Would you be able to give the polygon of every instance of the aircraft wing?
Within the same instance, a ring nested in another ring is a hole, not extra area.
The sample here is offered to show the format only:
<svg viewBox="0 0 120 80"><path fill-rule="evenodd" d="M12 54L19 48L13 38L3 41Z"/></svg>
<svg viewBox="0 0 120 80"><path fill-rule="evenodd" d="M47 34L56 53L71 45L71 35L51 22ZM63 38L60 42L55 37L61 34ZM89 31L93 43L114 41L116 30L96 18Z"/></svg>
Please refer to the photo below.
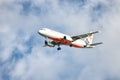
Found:
<svg viewBox="0 0 120 80"><path fill-rule="evenodd" d="M70 37L74 40L72 41L74 41L78 39L84 38L89 36L90 35L100 32L98 31L94 31L96 32L92 32L88 33L75 36Z"/></svg>

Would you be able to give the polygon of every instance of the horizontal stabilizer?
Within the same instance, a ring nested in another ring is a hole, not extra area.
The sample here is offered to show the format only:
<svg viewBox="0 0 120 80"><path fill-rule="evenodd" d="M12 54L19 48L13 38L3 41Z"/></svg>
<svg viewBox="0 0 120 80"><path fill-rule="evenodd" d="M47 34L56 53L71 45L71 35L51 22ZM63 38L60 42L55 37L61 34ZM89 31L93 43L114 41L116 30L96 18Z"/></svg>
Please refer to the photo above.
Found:
<svg viewBox="0 0 120 80"><path fill-rule="evenodd" d="M99 45L104 43L102 42L98 42L100 43L96 43L90 44L90 46L94 46Z"/></svg>

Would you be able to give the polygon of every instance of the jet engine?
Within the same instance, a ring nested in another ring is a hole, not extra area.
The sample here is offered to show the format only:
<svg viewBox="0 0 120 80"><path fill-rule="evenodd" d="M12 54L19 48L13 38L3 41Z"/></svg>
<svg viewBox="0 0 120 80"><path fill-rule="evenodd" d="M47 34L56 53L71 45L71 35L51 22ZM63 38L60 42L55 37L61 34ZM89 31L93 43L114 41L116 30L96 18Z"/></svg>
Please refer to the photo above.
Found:
<svg viewBox="0 0 120 80"><path fill-rule="evenodd" d="M54 47L56 45L54 43L49 41L45 41L45 45L50 47Z"/></svg>

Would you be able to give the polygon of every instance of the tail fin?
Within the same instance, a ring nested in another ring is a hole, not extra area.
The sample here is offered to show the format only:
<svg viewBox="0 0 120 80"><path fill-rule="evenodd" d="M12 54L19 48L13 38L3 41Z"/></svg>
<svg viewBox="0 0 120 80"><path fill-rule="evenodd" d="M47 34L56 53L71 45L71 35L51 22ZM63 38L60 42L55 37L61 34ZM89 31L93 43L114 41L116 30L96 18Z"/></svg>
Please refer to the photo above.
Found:
<svg viewBox="0 0 120 80"><path fill-rule="evenodd" d="M84 41L85 41L86 45L91 44L92 44L93 38L93 34L89 34L91 35L88 35L88 37L86 37Z"/></svg>

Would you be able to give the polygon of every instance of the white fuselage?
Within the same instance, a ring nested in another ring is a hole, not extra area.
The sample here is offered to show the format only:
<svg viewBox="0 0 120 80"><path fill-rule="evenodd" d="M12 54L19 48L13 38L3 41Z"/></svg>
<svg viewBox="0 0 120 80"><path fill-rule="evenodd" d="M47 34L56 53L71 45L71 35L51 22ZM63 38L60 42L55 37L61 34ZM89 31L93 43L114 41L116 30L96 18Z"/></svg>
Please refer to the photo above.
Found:
<svg viewBox="0 0 120 80"><path fill-rule="evenodd" d="M72 45L73 47L82 48L86 45L85 41L84 41L80 39L79 39L75 41L73 41L73 40L70 36L56 31L48 29L49 28L43 28L39 30L38 33L43 36L52 40L56 42L59 42L64 45ZM66 39L63 38L66 37Z"/></svg>

